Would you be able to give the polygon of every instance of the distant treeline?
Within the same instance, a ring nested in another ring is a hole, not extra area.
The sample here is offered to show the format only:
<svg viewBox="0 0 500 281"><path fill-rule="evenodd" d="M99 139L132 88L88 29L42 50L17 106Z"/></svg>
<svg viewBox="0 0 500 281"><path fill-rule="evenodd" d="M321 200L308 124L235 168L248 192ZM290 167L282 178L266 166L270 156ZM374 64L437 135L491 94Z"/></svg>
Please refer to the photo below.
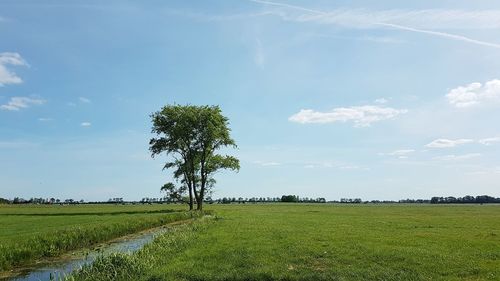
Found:
<svg viewBox="0 0 500 281"><path fill-rule="evenodd" d="M75 204L84 203L84 200L66 199L63 200L54 198L34 198L26 199L18 197L16 197L12 200L11 200L0 198L0 202L4 201L2 200L8 201L5 203L18 204L63 204L61 203L70 204Z"/></svg>
<svg viewBox="0 0 500 281"><path fill-rule="evenodd" d="M280 197L255 197L247 198L225 197L217 199L213 199L208 196L203 202L210 204L234 204L257 203L275 203L279 202L300 203L328 203L351 204L395 204L399 203L412 204L473 204L500 203L500 198L496 198L488 195L472 196L468 195L463 197L433 197L430 199L404 199L396 201L392 200L373 200L367 201L360 198L343 198L339 200L328 201L322 197L314 198L304 197L300 197L296 195L283 195ZM95 201L85 202L84 200L66 199L62 200L54 198L31 198L28 200L22 198L16 197L12 200L0 198L0 204L105 204L109 203L120 204L160 204L183 203L182 201L176 201L169 198L143 198L139 201L124 201L123 198L111 198L106 201Z"/></svg>
<svg viewBox="0 0 500 281"><path fill-rule="evenodd" d="M497 198L485 195L480 195L482 196L467 196L455 198L456 197L433 197L430 201L431 204L473 204L494 203L500 203L500 198Z"/></svg>
<svg viewBox="0 0 500 281"><path fill-rule="evenodd" d="M318 198L300 197L296 195L283 195L280 197L259 197L245 198L225 197L213 200L209 198L209 203L229 204L240 203L265 203L280 202L303 203L328 203L351 204L395 204L399 203L410 204L473 204L496 203L500 203L500 198L496 198L491 196L486 195L476 196L476 197L468 195L463 197L433 197L430 199L402 199L397 201L393 200L363 200L360 198L344 198L337 200L328 201L324 198L320 197Z"/></svg>
<svg viewBox="0 0 500 281"><path fill-rule="evenodd" d="M280 197L259 197L245 198L241 197L237 198L233 197L224 197L220 199L212 200L214 204L215 203L225 204L238 203L263 203L284 202L307 203L325 203L327 202L325 198L311 198L305 197L301 198L295 195L284 195Z"/></svg>

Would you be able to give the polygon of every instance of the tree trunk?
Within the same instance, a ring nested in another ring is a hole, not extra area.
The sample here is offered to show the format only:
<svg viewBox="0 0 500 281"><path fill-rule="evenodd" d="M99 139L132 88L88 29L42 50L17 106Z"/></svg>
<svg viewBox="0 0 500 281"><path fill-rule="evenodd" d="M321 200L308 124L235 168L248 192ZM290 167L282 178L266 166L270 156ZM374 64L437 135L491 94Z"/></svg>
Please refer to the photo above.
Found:
<svg viewBox="0 0 500 281"><path fill-rule="evenodd" d="M192 188L192 184L190 184L188 185L189 191L189 210L192 211L193 209L193 199Z"/></svg>
<svg viewBox="0 0 500 281"><path fill-rule="evenodd" d="M201 196L199 202L198 200L197 209L198 211L202 211L203 201L201 198Z"/></svg>
<svg viewBox="0 0 500 281"><path fill-rule="evenodd" d="M193 209L193 201L192 186L192 182L189 177L188 174L187 169L184 169L185 172L184 173L185 181L187 184L189 191L189 210L192 211Z"/></svg>
<svg viewBox="0 0 500 281"><path fill-rule="evenodd" d="M196 189L194 185L193 184L193 189L194 195L197 205L199 205L200 198L199 194Z"/></svg>
<svg viewBox="0 0 500 281"><path fill-rule="evenodd" d="M192 186L195 199L198 205L199 205L199 195L196 189L196 174L194 165L192 161L190 162L191 178ZM197 209L199 208L198 206Z"/></svg>
<svg viewBox="0 0 500 281"><path fill-rule="evenodd" d="M206 185L206 176L202 176L200 191L199 197L198 199L198 203L197 210L202 211L202 208L204 197Z"/></svg>
<svg viewBox="0 0 500 281"><path fill-rule="evenodd" d="M203 202L205 190L206 181L205 168L205 157L203 157L201 161L201 165L200 176L201 174L200 193L197 208L197 210L202 211ZM202 152L205 153L205 152L206 151Z"/></svg>

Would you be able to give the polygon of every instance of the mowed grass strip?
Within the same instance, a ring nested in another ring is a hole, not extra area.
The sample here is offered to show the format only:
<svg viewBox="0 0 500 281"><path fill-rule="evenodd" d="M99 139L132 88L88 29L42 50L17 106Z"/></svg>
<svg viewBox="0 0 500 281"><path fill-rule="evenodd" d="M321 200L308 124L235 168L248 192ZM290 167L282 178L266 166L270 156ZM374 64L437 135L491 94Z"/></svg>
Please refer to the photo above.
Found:
<svg viewBox="0 0 500 281"><path fill-rule="evenodd" d="M91 246L103 242L131 233L181 220L185 220L199 215L197 213L181 212L149 212L152 210L143 210L147 213L136 212L131 214L109 214L110 205L105 207L105 213L101 214L95 211L92 215L88 215L89 209L85 210L83 215L77 215L73 209L68 216L42 216L38 215L32 216L18 216L10 214L0 214L0 252L0 270L6 270L16 266L24 265L39 259L57 256L68 251ZM19 213L25 213L24 208L28 208L30 212L36 211L38 207L24 207ZM87 207L94 210L99 207ZM47 215L55 210L53 208Z"/></svg>
<svg viewBox="0 0 500 281"><path fill-rule="evenodd" d="M69 278L73 280L500 280L500 206L485 206L375 205L341 205L263 204L249 205L211 206L221 219L205 220L192 226L186 226L175 232L163 235L134 255L116 255L102 259Z"/></svg>

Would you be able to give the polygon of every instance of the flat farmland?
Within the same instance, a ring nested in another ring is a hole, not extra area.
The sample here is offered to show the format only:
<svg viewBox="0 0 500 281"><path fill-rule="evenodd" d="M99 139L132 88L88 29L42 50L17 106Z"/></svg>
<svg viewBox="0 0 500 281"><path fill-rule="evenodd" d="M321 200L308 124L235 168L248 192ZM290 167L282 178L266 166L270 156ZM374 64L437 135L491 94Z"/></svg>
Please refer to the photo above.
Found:
<svg viewBox="0 0 500 281"><path fill-rule="evenodd" d="M218 205L206 206L217 214L216 219L202 219L196 224L179 227L177 231L163 235L133 255L116 255L102 259L70 277L76 280L396 280L500 280L500 205L396 205L268 204L241 205Z"/></svg>

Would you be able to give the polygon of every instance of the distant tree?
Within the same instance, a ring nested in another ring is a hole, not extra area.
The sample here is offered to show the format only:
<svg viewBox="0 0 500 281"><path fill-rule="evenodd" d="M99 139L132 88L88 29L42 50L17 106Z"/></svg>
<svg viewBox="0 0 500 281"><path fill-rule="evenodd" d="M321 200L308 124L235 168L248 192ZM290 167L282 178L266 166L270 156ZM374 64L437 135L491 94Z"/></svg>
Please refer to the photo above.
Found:
<svg viewBox="0 0 500 281"><path fill-rule="evenodd" d="M170 156L169 161L165 164L164 169L174 169L174 178L182 184L175 188L175 192L183 194L187 191L189 195L189 202L190 210L193 210L193 201L196 200L198 210L202 210L204 200L215 183L214 174L221 169L239 170L239 160L231 156L217 154L217 151L225 147L237 147L234 141L230 136L230 132L228 118L222 115L220 108L216 106L167 105L157 112L151 115L153 125L151 131L159 137L150 139L150 149L152 157L164 153Z"/></svg>
<svg viewBox="0 0 500 281"><path fill-rule="evenodd" d="M281 202L299 202L299 197L294 195L283 195L281 198Z"/></svg>

